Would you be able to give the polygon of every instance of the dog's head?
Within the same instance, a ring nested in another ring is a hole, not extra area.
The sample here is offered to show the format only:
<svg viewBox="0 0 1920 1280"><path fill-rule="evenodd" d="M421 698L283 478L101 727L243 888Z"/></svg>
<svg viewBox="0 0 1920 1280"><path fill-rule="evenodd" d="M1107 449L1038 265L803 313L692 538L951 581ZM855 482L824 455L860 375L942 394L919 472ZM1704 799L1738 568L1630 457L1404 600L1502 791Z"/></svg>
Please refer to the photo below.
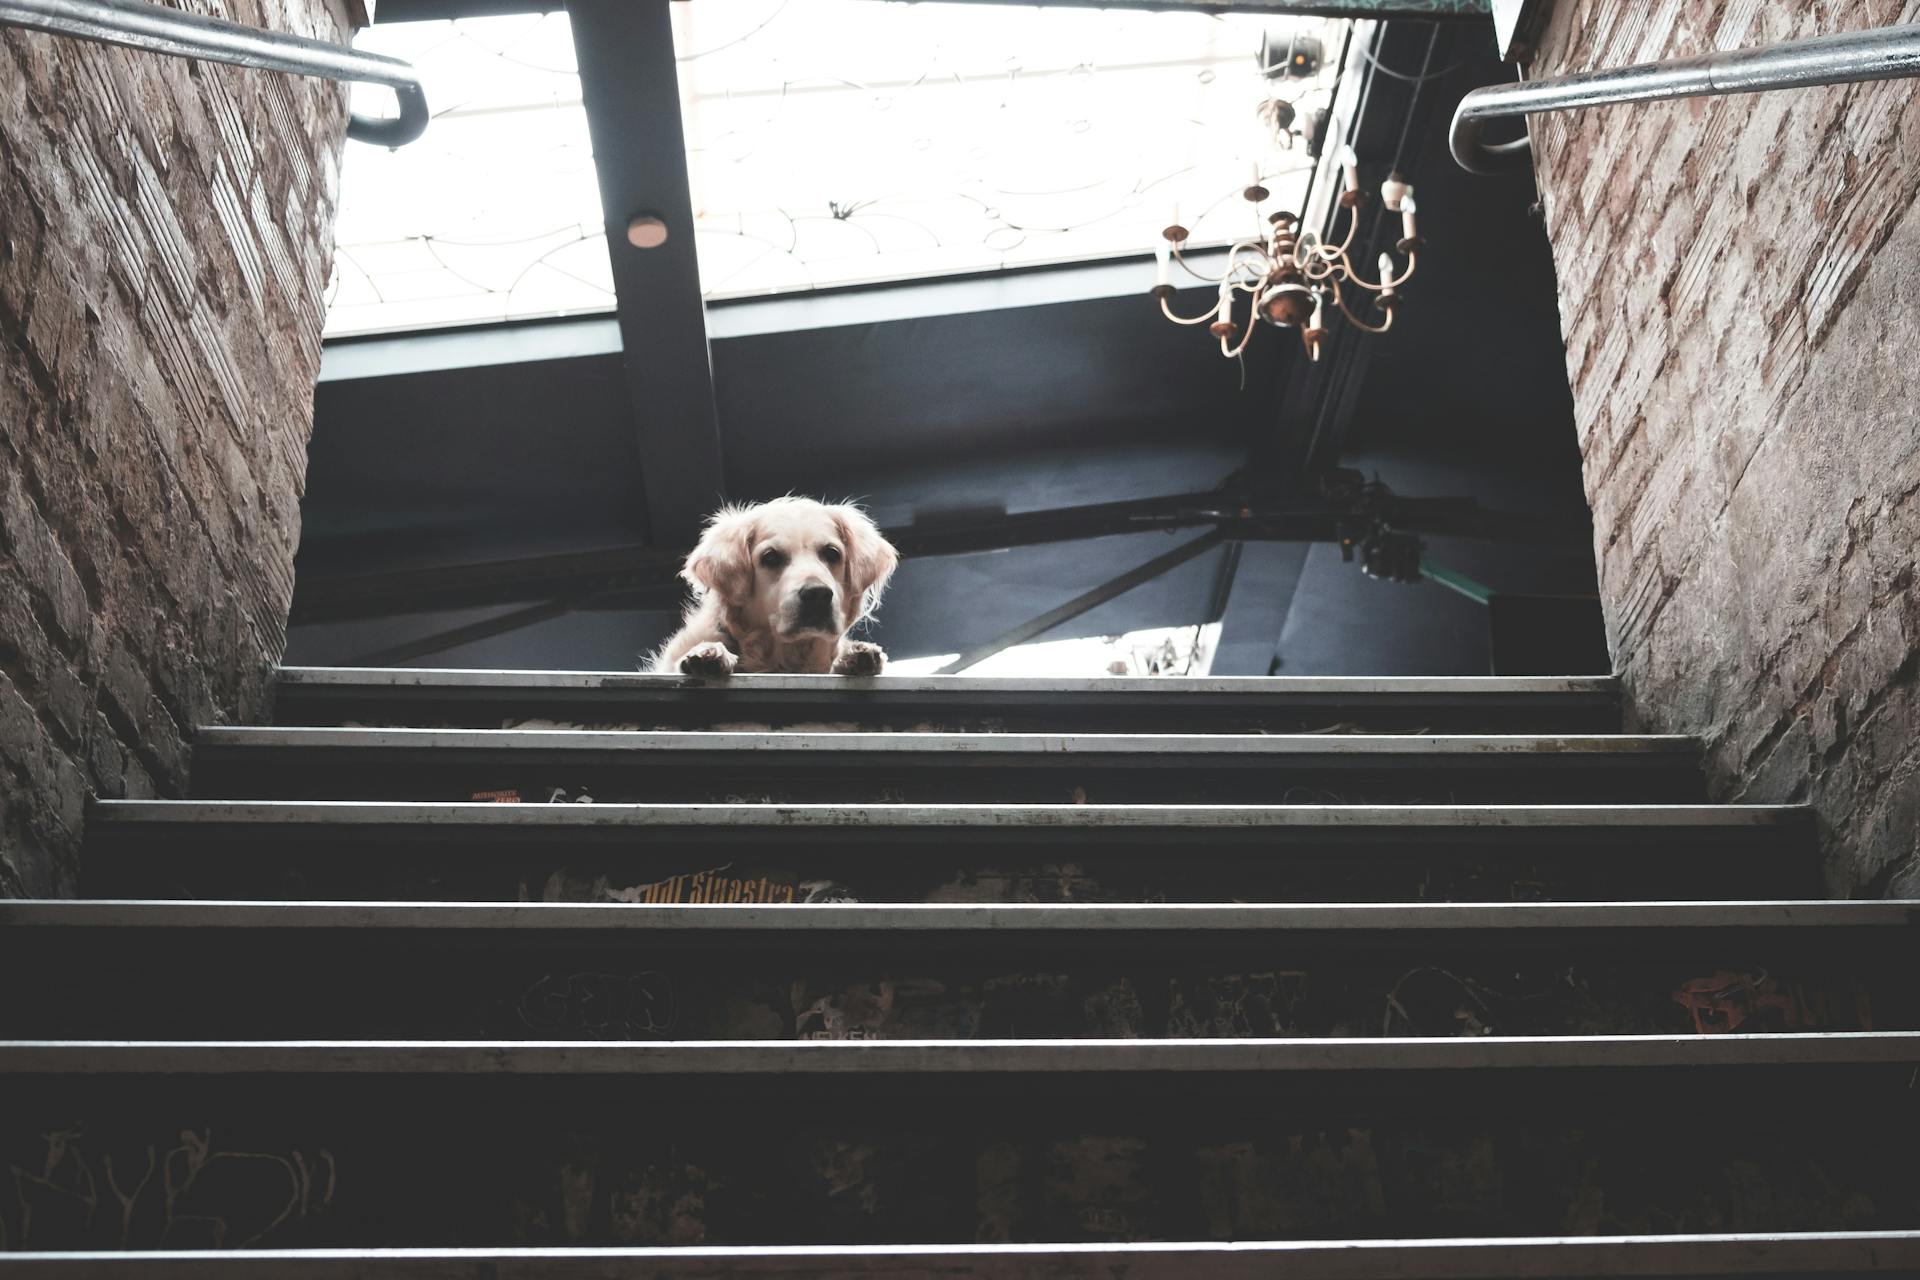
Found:
<svg viewBox="0 0 1920 1280"><path fill-rule="evenodd" d="M789 497L758 505L727 507L716 514L684 567L683 576L701 591L717 594L743 625L784 636L841 635L876 607L899 556L866 515L851 505L828 505L807 498Z"/></svg>

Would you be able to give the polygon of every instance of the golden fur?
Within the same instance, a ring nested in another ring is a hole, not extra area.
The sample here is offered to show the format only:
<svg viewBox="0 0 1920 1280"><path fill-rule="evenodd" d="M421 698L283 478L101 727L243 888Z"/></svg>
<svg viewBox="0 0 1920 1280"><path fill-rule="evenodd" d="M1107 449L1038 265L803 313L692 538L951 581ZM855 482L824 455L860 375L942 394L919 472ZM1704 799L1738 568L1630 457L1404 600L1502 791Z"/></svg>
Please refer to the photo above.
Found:
<svg viewBox="0 0 1920 1280"><path fill-rule="evenodd" d="M764 504L726 506L713 517L681 574L697 591L680 630L651 659L650 670L710 677L759 672L878 675L886 657L877 645L848 639L848 632L876 608L899 555L866 515L850 504L828 505L807 498L785 497Z"/></svg>

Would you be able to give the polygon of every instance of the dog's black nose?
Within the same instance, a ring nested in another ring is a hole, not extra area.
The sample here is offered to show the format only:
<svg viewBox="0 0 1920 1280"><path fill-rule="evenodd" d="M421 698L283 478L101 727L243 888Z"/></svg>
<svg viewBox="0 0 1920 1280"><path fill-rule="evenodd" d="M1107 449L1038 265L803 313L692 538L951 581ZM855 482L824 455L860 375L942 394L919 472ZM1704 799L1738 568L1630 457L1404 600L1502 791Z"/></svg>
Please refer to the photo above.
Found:
<svg viewBox="0 0 1920 1280"><path fill-rule="evenodd" d="M833 600L833 590L825 585L814 584L802 587L798 593L798 602L803 612L811 615L830 612Z"/></svg>

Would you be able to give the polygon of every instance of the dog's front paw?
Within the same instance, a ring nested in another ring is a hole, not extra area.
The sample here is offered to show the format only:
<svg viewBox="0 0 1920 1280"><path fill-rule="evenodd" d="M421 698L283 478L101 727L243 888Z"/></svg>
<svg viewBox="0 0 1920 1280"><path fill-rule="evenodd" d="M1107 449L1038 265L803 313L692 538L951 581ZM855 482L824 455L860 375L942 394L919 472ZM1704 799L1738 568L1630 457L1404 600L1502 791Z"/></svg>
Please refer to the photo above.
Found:
<svg viewBox="0 0 1920 1280"><path fill-rule="evenodd" d="M734 672L738 659L724 644L717 642L705 642L688 651L680 660L679 669L685 675L706 678L727 678Z"/></svg>
<svg viewBox="0 0 1920 1280"><path fill-rule="evenodd" d="M886 660L885 653L878 645L859 641L847 641L842 644L831 668L833 674L844 676L862 677L877 676L884 670Z"/></svg>

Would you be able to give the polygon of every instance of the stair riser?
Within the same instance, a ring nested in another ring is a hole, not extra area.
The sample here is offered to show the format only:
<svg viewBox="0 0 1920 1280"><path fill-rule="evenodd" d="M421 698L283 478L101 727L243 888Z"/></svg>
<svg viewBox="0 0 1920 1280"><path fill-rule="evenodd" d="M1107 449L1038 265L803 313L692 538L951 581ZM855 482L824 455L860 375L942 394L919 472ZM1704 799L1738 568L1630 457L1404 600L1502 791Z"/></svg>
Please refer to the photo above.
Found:
<svg viewBox="0 0 1920 1280"><path fill-rule="evenodd" d="M1910 1233L1724 1236L1704 1252L1694 1236L1635 1238L1626 1246L1605 1240L1411 1241L1292 1243L1000 1245L779 1247L711 1247L697 1252L685 1246L463 1250L259 1251L91 1252L0 1257L0 1270L11 1280L70 1280L136 1276L141 1280L615 1280L669 1276L674 1280L949 1280L1275 1280L1599 1280L1700 1280L1763 1275L1772 1280L1831 1280L1842 1275L1920 1276L1920 1267L1895 1261L1919 1253Z"/></svg>
<svg viewBox="0 0 1920 1280"><path fill-rule="evenodd" d="M1519 755L1323 761L1248 757L1049 757L837 755L828 763L708 752L704 756L594 753L271 751L203 748L195 757L194 794L207 799L342 799L464 801L509 791L528 803L589 795L600 803L743 802L937 803L942 802L1065 803L1457 804L1462 803L1699 803L1705 799L1700 775L1690 760L1612 755Z"/></svg>
<svg viewBox="0 0 1920 1280"><path fill-rule="evenodd" d="M977 1240L1272 1239L1912 1227L1920 1217L1920 1173L1908 1157L1919 1134L1902 1095L1909 1070L1744 1079L1691 1072L1610 1084L1566 1078L1540 1087L1422 1088L1369 1108L1314 1086L1208 1083L1203 1092L1177 1077L1117 1090L1079 1082L977 1081L905 1091L799 1082L589 1081L415 1080L11 1081L13 1101L0 1121L0 1160L32 1173L0 1207L12 1247L243 1244L293 1246L951 1242Z"/></svg>
<svg viewBox="0 0 1920 1280"><path fill-rule="evenodd" d="M1530 931L1504 936L1415 936L1392 932L1284 937L1121 934L1072 938L1044 934L841 936L782 942L749 936L579 937L458 930L138 930L13 928L0 933L0 968L43 975L0 996L0 1015L10 1037L41 1039L801 1039L1148 1038L1640 1034L1920 1029L1920 1009L1901 978L1912 958L1909 938L1745 931Z"/></svg>
<svg viewBox="0 0 1920 1280"><path fill-rule="evenodd" d="M88 896L384 900L685 901L1050 902L1666 900L1721 897L1732 884L1753 898L1810 896L1820 891L1815 868L1794 831L1755 829L1704 831L1433 830L1374 833L1313 831L1107 832L764 830L745 838L724 829L568 831L420 828L359 829L148 826L95 823L82 865Z"/></svg>
<svg viewBox="0 0 1920 1280"><path fill-rule="evenodd" d="M1125 733L1317 733L1321 732L1616 733L1622 725L1618 697L1612 693L1530 694L1276 694L1240 689L1226 694L1128 693L1046 694L960 690L919 694L887 683L868 698L833 689L802 693L751 690L500 689L483 693L431 690L366 694L282 685L275 698L276 724L471 728L580 727L638 730L886 730L972 732Z"/></svg>

